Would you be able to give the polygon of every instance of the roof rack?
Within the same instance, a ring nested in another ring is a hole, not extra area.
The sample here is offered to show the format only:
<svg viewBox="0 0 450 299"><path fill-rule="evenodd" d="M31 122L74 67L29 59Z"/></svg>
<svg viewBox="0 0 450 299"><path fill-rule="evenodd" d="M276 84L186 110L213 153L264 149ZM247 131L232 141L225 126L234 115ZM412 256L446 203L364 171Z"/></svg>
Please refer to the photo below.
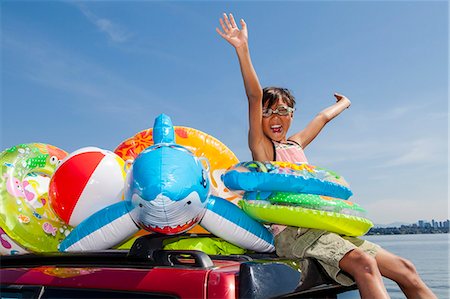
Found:
<svg viewBox="0 0 450 299"><path fill-rule="evenodd" d="M22 267L36 267L46 265L71 266L92 266L115 267L131 266L145 268L159 266L183 266L201 268L209 268L214 266L211 258L205 253L201 251L191 250L163 250L163 241L171 236L153 234L140 237L135 241L130 250L111 250L84 252L46 253L37 253L18 255L2 256L1 263L1 268Z"/></svg>

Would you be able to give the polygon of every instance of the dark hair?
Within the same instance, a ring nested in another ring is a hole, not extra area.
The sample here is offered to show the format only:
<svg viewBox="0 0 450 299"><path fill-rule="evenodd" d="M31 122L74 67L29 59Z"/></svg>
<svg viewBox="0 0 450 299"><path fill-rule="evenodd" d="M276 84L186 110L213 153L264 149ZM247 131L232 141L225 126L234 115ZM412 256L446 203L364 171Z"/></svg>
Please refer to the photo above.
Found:
<svg viewBox="0 0 450 299"><path fill-rule="evenodd" d="M263 92L262 105L267 107L272 107L278 100L280 97L289 107L294 108L295 103L295 99L291 92L287 89L286 88L274 87L267 87L263 89ZM266 105L267 102L267 106Z"/></svg>

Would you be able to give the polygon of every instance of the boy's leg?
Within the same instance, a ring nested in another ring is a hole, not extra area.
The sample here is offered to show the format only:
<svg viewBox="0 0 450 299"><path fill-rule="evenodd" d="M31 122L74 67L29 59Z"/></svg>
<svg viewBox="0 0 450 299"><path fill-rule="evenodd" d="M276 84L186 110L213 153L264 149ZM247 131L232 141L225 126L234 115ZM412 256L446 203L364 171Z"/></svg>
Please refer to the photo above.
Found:
<svg viewBox="0 0 450 299"><path fill-rule="evenodd" d="M379 269L382 275L396 282L404 293L409 298L437 298L421 279L416 271L415 267L410 261L395 255L385 250L380 248L375 258Z"/></svg>
<svg viewBox="0 0 450 299"><path fill-rule="evenodd" d="M374 257L379 247L369 242L364 245L365 241L355 238L343 237L333 233L327 232L320 236L305 252L305 257L314 257L319 261L327 273L340 284L349 285L355 282L358 286L360 294L362 298L390 298L384 286L381 275ZM348 276L349 274L353 279Z"/></svg>
<svg viewBox="0 0 450 299"><path fill-rule="evenodd" d="M351 275L355 280L362 298L390 298L383 283L382 278L375 259L360 249L356 248L346 253L339 263L339 267L344 271Z"/></svg>

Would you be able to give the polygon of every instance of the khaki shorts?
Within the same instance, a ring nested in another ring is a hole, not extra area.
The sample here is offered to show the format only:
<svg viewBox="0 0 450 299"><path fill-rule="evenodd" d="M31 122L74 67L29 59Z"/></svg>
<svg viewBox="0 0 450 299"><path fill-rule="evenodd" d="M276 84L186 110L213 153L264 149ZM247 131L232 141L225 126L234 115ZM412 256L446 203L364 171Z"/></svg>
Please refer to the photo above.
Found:
<svg viewBox="0 0 450 299"><path fill-rule="evenodd" d="M317 259L331 278L341 284L346 286L354 284L354 280L339 268L339 261L350 251L357 248L362 250L371 256L375 257L380 247L374 243L353 237L342 236L321 230L291 227L288 227L275 237L275 245L278 255L282 257L293 258L304 258L311 257Z"/></svg>

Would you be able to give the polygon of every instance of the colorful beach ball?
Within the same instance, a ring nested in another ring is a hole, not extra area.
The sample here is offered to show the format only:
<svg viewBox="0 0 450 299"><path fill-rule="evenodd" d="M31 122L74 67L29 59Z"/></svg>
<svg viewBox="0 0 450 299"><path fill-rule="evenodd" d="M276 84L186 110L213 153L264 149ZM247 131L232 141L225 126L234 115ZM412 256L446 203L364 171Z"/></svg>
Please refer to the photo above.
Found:
<svg viewBox="0 0 450 299"><path fill-rule="evenodd" d="M49 199L52 207L56 214L64 221L71 226L75 226L96 212L123 199L123 193L126 174L124 168L124 161L117 155L113 152L94 147L87 147L78 150L72 153L62 161L51 178L49 189Z"/></svg>

